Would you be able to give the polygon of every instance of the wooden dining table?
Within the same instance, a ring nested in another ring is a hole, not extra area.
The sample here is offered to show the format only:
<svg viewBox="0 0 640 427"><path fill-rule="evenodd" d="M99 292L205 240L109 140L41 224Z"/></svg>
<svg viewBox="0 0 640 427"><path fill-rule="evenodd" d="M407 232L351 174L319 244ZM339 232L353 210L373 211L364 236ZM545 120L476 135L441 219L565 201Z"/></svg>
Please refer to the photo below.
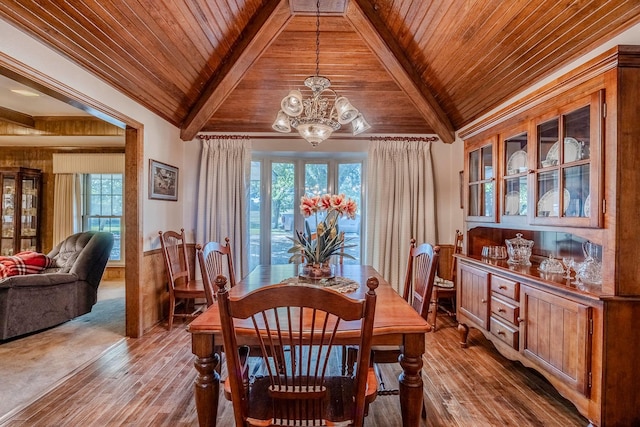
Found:
<svg viewBox="0 0 640 427"><path fill-rule="evenodd" d="M425 347L425 334L431 330L430 326L392 287L373 267L364 265L337 265L335 275L354 280L360 285L357 290L344 294L352 298L363 299L367 290L366 281L369 277L377 277L380 285L376 290L377 297L372 345L400 345L402 350L399 360L402 370L399 376L399 396L403 422L403 426L410 427L419 426L423 399L423 382L421 377L422 357ZM216 426L220 378L216 368L220 361L220 357L213 349L223 344L221 323L217 304L214 304L189 324L188 330L192 335L192 351L195 356L194 364L197 371L195 386L196 407L200 426ZM245 294L260 287L279 283L283 280L296 276L298 266L294 264L264 265L256 267L250 274L230 290L230 296ZM352 322L346 322L345 330L336 334L336 344L351 344L354 326ZM346 337L341 341L341 332Z"/></svg>

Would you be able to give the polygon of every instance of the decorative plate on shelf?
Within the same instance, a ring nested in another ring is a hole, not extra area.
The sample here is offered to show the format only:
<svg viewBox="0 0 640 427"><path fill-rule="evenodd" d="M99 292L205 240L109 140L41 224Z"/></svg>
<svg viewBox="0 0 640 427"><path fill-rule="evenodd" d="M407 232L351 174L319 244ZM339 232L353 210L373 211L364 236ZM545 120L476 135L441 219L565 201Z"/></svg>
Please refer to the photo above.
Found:
<svg viewBox="0 0 640 427"><path fill-rule="evenodd" d="M559 208L559 194L558 190L554 189L545 193L540 199L537 206L538 210L538 216L545 216L558 217L559 215L558 206ZM564 188L564 204L563 213L565 213L569 205L570 199L570 194L568 190Z"/></svg>
<svg viewBox="0 0 640 427"><path fill-rule="evenodd" d="M570 137L566 137L564 140L564 162L566 163L576 161L582 159L582 144L574 138ZM547 166L557 164L559 160L559 145L557 141L549 150L547 154L546 158L543 162L543 166ZM545 165L545 163L545 162L549 164Z"/></svg>
<svg viewBox="0 0 640 427"><path fill-rule="evenodd" d="M511 175L527 171L527 152L523 150L518 150L511 155L508 160L507 165L507 175Z"/></svg>
<svg viewBox="0 0 640 427"><path fill-rule="evenodd" d="M548 164L550 165L554 165L558 163L559 157L558 149L559 147L557 140L552 146L547 153L546 159L545 159Z"/></svg>
<svg viewBox="0 0 640 427"><path fill-rule="evenodd" d="M583 211L585 217L590 217L590 193L585 200L584 204Z"/></svg>
<svg viewBox="0 0 640 427"><path fill-rule="evenodd" d="M582 145L579 141L574 138L570 137L566 137L564 140L564 159L565 163L576 161L582 159Z"/></svg>
<svg viewBox="0 0 640 427"><path fill-rule="evenodd" d="M505 215L519 215L519 210L520 206L519 199L519 192L513 191L506 194L505 199Z"/></svg>

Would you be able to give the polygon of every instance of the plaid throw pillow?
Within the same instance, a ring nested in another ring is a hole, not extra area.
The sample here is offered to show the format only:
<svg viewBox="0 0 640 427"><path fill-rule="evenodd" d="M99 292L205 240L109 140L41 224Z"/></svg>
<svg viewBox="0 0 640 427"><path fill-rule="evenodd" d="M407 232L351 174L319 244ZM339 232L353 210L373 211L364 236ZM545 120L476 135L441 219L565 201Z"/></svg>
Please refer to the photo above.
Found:
<svg viewBox="0 0 640 427"><path fill-rule="evenodd" d="M38 273L48 267L55 265L55 261L47 256L43 254L31 251L24 251L11 256L0 256L0 278L4 278L17 275L22 275Z"/></svg>

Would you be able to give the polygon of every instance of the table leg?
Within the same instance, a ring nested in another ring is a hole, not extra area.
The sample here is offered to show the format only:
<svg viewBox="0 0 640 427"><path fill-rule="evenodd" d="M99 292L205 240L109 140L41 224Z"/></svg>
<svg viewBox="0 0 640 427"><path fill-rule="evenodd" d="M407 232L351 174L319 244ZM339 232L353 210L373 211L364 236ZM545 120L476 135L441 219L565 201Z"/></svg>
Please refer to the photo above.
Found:
<svg viewBox="0 0 640 427"><path fill-rule="evenodd" d="M416 427L420 425L421 412L423 403L423 382L420 373L423 365L422 358L425 346L425 333L420 334L407 334L404 338L404 350L399 359L400 364L403 370L399 377L399 395L401 407L403 423L403 427Z"/></svg>
<svg viewBox="0 0 640 427"><path fill-rule="evenodd" d="M415 427L420 425L420 414L422 410L422 378L420 374L422 367L422 355L424 352L424 334L407 334L404 338L404 350L399 359L402 370L398 379L400 386L400 408L402 411L402 425L405 427Z"/></svg>
<svg viewBox="0 0 640 427"><path fill-rule="evenodd" d="M217 415L220 377L216 369L220 361L219 355L214 352L214 339L213 335L193 333L192 336L192 352L196 356L194 364L198 374L194 384L196 408L200 427L215 427Z"/></svg>

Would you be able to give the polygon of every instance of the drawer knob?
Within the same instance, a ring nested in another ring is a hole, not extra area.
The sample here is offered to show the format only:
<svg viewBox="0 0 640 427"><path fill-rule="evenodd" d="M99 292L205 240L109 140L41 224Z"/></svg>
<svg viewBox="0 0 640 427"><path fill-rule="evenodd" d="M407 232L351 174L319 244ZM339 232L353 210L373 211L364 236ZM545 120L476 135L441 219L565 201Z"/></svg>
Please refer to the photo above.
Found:
<svg viewBox="0 0 640 427"><path fill-rule="evenodd" d="M503 335L504 337L505 333L505 332L501 330L498 330L497 333L499 335Z"/></svg>
<svg viewBox="0 0 640 427"><path fill-rule="evenodd" d="M507 287L505 285L501 285L500 284L499 289L503 290L507 290Z"/></svg>
<svg viewBox="0 0 640 427"><path fill-rule="evenodd" d="M498 311L500 313L506 313L506 310L503 308L499 308Z"/></svg>
<svg viewBox="0 0 640 427"><path fill-rule="evenodd" d="M525 319L518 316L517 318L517 322L520 323L522 323L524 320Z"/></svg>

